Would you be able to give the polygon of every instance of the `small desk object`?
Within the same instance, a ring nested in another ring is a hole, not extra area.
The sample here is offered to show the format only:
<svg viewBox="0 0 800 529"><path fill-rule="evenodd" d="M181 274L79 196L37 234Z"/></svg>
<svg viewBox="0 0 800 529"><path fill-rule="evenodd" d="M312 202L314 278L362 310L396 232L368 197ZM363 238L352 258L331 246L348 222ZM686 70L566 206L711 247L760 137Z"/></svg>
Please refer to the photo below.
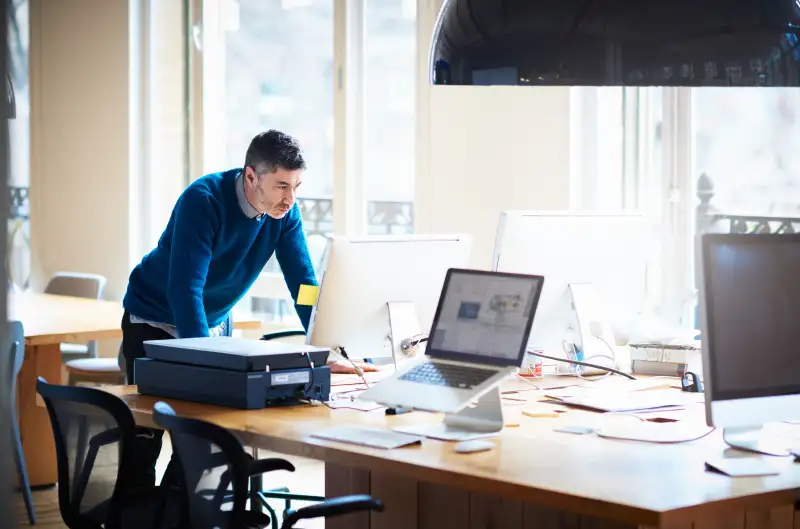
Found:
<svg viewBox="0 0 800 529"><path fill-rule="evenodd" d="M278 405L295 404L303 400L328 401L330 393L330 369L325 363L331 350L312 346L225 337L208 337L170 340L156 340L144 342L146 357L136 359L134 365L135 375L140 393L158 397L173 398L244 409L256 409Z"/></svg>

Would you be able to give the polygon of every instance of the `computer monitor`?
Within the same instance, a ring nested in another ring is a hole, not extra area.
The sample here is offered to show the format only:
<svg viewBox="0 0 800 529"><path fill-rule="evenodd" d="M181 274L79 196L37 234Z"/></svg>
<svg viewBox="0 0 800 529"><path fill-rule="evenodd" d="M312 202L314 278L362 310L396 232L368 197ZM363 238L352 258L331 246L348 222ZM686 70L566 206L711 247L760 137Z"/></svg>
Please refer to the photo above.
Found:
<svg viewBox="0 0 800 529"><path fill-rule="evenodd" d="M765 234L707 234L698 236L699 307L707 423L711 426L724 428L724 437L728 445L750 451L779 455L787 453L782 446L774 446L757 435L763 423L800 419L800 320L798 316L798 301L800 297L800 234L769 235Z"/></svg>
<svg viewBox="0 0 800 529"><path fill-rule="evenodd" d="M428 334L435 313L439 297L448 269L468 266L473 239L468 235L421 235L346 237L329 237L320 267L320 290L312 313L307 341L312 345L334 348L344 347L350 359L371 359L394 358L398 352L399 342L421 333Z"/></svg>
<svg viewBox="0 0 800 529"><path fill-rule="evenodd" d="M500 217L495 244L492 269L496 271L543 275L546 279L528 345L550 355L563 356L563 340L568 340L584 348L584 360L595 354L609 355L608 345L598 340L583 344L582 336L600 334L606 342L612 342L614 322L627 320L646 306L648 245L647 226L644 216L638 213L594 213L547 211L503 211ZM602 332L587 328L580 330L573 306L573 294L570 290L570 284L590 284L592 293L592 309L609 317L605 324L598 325Z"/></svg>

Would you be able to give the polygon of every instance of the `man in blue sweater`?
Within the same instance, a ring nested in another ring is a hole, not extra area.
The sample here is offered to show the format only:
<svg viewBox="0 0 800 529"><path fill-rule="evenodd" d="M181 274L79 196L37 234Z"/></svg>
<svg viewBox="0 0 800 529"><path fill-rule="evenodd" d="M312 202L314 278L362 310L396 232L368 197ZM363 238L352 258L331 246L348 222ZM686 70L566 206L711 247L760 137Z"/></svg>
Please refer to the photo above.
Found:
<svg viewBox="0 0 800 529"><path fill-rule="evenodd" d="M176 203L166 228L155 249L145 256L132 272L124 300L122 353L129 383L134 383L133 359L144 356L143 342L147 340L229 335L231 331L230 311L252 285L274 252L293 298L297 299L300 284L318 285L309 255L296 196L306 165L298 142L289 135L271 130L255 137L248 148L243 169L234 169L201 177L186 188ZM310 306L295 306L301 321L307 331L310 317Z"/></svg>
<svg viewBox="0 0 800 529"><path fill-rule="evenodd" d="M166 228L157 245L132 271L123 304L121 355L124 361L128 383L134 384L134 359L144 356L143 342L149 340L230 335L232 330L231 310L252 285L272 254L276 255L292 297L296 300L301 285L318 285L308 250L296 197L306 166L298 141L283 133L271 130L255 137L247 150L244 167L202 177L191 184L178 199ZM154 431L152 437L140 441L135 484L152 485L155 480L155 463L161 448L161 431ZM295 305L303 326L308 330L311 307ZM334 372L356 372L351 366L333 365ZM175 465L170 464L166 481L174 480ZM362 365L364 370L375 370L374 366Z"/></svg>

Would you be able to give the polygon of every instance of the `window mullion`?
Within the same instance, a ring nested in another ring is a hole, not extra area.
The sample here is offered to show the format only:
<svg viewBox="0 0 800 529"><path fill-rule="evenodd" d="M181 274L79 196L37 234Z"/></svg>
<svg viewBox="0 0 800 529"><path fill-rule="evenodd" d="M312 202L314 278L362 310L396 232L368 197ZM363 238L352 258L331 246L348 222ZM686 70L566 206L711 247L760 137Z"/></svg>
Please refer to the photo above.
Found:
<svg viewBox="0 0 800 529"><path fill-rule="evenodd" d="M336 235L359 235L366 233L366 200L364 166L364 121L365 92L364 59L365 11L364 0L334 0L334 117L333 230Z"/></svg>

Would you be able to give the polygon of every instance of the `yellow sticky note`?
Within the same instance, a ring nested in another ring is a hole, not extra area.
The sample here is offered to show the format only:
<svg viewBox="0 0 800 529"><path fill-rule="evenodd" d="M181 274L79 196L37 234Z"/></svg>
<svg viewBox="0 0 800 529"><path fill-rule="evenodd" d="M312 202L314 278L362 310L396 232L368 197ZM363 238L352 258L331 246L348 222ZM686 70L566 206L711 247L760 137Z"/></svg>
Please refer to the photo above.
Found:
<svg viewBox="0 0 800 529"><path fill-rule="evenodd" d="M297 304L303 306L314 306L317 300L318 295L319 291L319 287L317 286L302 284L304 285L300 285L297 300Z"/></svg>

